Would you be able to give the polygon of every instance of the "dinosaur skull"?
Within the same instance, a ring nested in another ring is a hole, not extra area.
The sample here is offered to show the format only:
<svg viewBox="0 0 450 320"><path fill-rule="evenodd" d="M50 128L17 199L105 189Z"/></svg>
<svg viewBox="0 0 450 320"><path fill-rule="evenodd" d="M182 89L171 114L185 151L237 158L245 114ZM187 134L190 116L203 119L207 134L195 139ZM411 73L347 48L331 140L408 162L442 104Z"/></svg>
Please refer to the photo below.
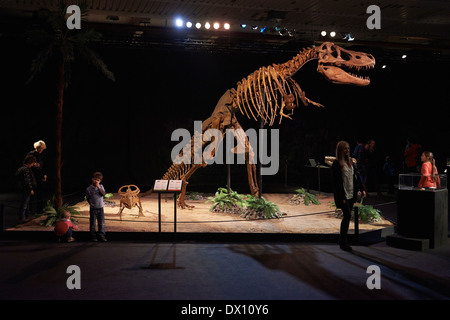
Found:
<svg viewBox="0 0 450 320"><path fill-rule="evenodd" d="M361 52L353 51L344 49L330 42L326 42L317 48L319 61L318 62L318 72L325 76L330 82L338 84L350 84L360 86L365 86L370 83L370 79L367 77L362 77L343 70L344 68L348 70L354 70L358 71L362 69L368 69L373 68L375 64L375 60L372 55Z"/></svg>

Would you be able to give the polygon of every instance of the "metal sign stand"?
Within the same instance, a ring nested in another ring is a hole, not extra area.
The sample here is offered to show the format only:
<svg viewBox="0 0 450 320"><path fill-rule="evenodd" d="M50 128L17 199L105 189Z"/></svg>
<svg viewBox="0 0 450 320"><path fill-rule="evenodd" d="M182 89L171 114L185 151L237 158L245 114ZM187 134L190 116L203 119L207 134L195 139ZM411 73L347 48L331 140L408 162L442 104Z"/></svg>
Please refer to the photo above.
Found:
<svg viewBox="0 0 450 320"><path fill-rule="evenodd" d="M161 194L165 194L172 193L174 201L174 233L178 232L177 231L177 194L181 193L182 184L181 180L169 180L171 181L163 180L156 180L155 185L154 192L158 192L158 232L161 233L161 223L162 219L161 212ZM172 182L178 182L175 189L171 188Z"/></svg>

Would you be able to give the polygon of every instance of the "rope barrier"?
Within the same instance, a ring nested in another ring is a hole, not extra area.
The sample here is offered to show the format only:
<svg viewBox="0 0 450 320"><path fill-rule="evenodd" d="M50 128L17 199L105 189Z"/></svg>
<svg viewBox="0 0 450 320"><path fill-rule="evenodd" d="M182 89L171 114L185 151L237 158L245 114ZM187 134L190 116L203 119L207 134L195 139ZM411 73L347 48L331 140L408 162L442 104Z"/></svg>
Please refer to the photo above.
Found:
<svg viewBox="0 0 450 320"><path fill-rule="evenodd" d="M243 220L239 219L235 219L233 220L219 220L197 221L177 221L177 224L182 223L187 223L185 224L194 223L221 223L236 222L255 221L270 220L268 219L245 219ZM283 216L277 219L287 218L300 217L305 216L323 214L328 213L332 213L335 211L325 211L321 212L297 215L291 216ZM105 221L116 221L129 222L150 223L156 223L159 221L147 221L116 219L111 219L105 218ZM75 218L80 219L89 219L89 217L82 217L76 216ZM162 221L162 223L172 223L175 221ZM158 213L153 213L156 214Z"/></svg>
<svg viewBox="0 0 450 320"><path fill-rule="evenodd" d="M222 220L194 221L177 221L177 224L194 224L217 223L243 222L248 221L255 221L268 220L266 219L260 219L257 218L253 219L244 219ZM328 210L330 211L325 211L309 213L305 214L289 215L282 216L276 219L283 219L301 217L314 215L318 215L330 213L334 213L336 210ZM120 221L127 222L150 223L157 223L160 221L148 221L111 219L105 217L105 221ZM23 208L19 206L8 205L7 203L17 203L17 201L3 201L2 203L5 208L10 208L19 210ZM371 205L375 207L383 206L397 203L395 200L390 202ZM71 196L82 193L84 191L77 191L72 193L64 195L63 194L63 198ZM80 219L89 219L89 217L76 216L73 218ZM161 221L161 223L166 224L171 224L175 221ZM158 213L151 212L149 213L157 215Z"/></svg>

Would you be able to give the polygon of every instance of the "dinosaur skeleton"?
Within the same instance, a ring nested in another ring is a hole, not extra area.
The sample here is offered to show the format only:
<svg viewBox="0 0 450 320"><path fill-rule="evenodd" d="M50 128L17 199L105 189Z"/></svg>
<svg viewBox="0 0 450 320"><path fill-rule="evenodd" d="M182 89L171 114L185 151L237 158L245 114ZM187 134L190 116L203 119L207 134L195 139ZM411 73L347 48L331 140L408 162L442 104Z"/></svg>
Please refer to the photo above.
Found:
<svg viewBox="0 0 450 320"><path fill-rule="evenodd" d="M320 46L305 49L285 63L262 67L237 83L237 87L226 91L218 102L211 116L202 123L202 133L209 129L218 129L222 134L222 139L228 129L234 129L238 133L235 138L241 146L245 146L244 150L239 151L235 148L234 153L244 152L247 168L249 186L253 195L257 195L259 190L256 178L256 166L250 163L249 159L253 159L254 153L247 137L243 131L235 116L237 111L255 120L262 119L266 125L272 126L278 115L280 124L283 118L291 119L294 109L299 106L299 100L306 106L310 104L320 107L324 106L307 98L297 82L292 77L307 62L315 59L319 60L317 71L332 83L365 86L369 84L370 80L343 70L345 69L358 71L373 68L375 64L375 58L369 54L344 49L330 42L325 42ZM186 204L184 198L188 180L196 170L207 165L204 158L201 164L197 164L193 161L177 163L174 162L164 175L162 180L183 180L183 186L177 205L182 208L193 208ZM214 137L209 141L197 140L202 142L202 148L213 143L210 154L206 156L213 159L218 142ZM191 140L191 152L192 158L195 153L193 140L198 138L198 131Z"/></svg>
<svg viewBox="0 0 450 320"><path fill-rule="evenodd" d="M130 209L130 210L137 206L139 209L139 213L138 217L144 217L142 205L138 195L140 193L140 189L135 185L125 185L121 187L120 187L118 191L118 193L121 197L120 202L120 209L118 214L120 218L121 221L122 219L122 213L124 209L125 208Z"/></svg>

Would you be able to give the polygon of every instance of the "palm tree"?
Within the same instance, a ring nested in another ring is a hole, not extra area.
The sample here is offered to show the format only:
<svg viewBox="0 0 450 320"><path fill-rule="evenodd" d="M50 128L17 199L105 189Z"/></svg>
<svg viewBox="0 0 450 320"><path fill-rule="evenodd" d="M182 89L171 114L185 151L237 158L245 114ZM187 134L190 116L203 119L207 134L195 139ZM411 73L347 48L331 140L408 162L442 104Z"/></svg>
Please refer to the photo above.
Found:
<svg viewBox="0 0 450 320"><path fill-rule="evenodd" d="M91 42L97 40L101 37L101 34L89 28L83 28L83 23L80 30L69 30L66 24L66 6L62 0L59 3L59 10L55 11L51 11L47 9L41 9L37 14L39 20L43 22L43 33L41 33L42 39L46 39L46 45L38 54L32 63L30 76L27 82L28 84L43 68L52 59L56 62L57 70L56 89L57 87L56 112L56 134L55 157L55 204L58 209L63 205L62 193L61 166L62 164L62 136L63 112L64 90L68 87L70 75L70 67L72 62L78 57L83 58L102 72L110 80L115 81L113 73L109 70L105 64L87 45ZM87 16L87 3L84 1L79 4L82 20Z"/></svg>

